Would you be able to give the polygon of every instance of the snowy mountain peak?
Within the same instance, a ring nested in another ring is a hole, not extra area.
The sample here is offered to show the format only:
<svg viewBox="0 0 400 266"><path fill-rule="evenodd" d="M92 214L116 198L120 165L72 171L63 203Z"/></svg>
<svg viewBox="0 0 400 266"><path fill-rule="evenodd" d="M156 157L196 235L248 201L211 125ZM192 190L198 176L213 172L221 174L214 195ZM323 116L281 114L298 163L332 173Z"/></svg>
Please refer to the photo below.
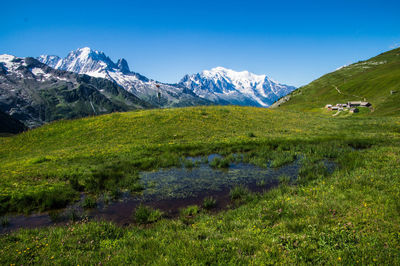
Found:
<svg viewBox="0 0 400 266"><path fill-rule="evenodd" d="M109 77L109 72L121 72L124 74L130 73L129 66L125 59L119 59L117 63L115 63L107 56L103 52L92 49L88 47L84 47L68 53L67 57L63 58L56 56L41 55L38 60L54 68L92 76L105 78Z"/></svg>
<svg viewBox="0 0 400 266"><path fill-rule="evenodd" d="M84 48L80 48L74 51L71 51L67 57L74 57L78 58L83 61L86 60L92 59L93 60L99 60L103 61L107 63L113 63L110 58L106 56L103 52L92 49L88 47L82 47Z"/></svg>
<svg viewBox="0 0 400 266"><path fill-rule="evenodd" d="M43 63L48 65L53 68L106 79L110 80L123 87L124 89L138 97L156 106L183 106L209 103L209 102L195 95L190 91L183 87L174 85L159 83L160 87L156 86L154 81L134 72L130 71L127 61L122 58L115 63L107 56L102 52L94 50L88 47L84 47L71 52L64 58L60 58L56 56L50 56L44 55L39 57L38 60Z"/></svg>
<svg viewBox="0 0 400 266"><path fill-rule="evenodd" d="M14 66L13 61L17 58L14 56L6 54L2 54L1 56L0 54L0 74L4 74L8 72L6 71L10 69Z"/></svg>
<svg viewBox="0 0 400 266"><path fill-rule="evenodd" d="M16 58L15 56L6 54L1 54L0 57L0 62L9 62Z"/></svg>
<svg viewBox="0 0 400 266"><path fill-rule="evenodd" d="M1 56L0 54L0 72L2 73L6 73L9 71L14 72L18 72L22 71L21 66L27 66L27 65L24 59L11 55L6 54L2 54Z"/></svg>
<svg viewBox="0 0 400 266"><path fill-rule="evenodd" d="M85 47L81 48L78 48L77 51L81 51L80 52L88 54L93 51L98 53L98 51L94 50L93 50L89 47Z"/></svg>
<svg viewBox="0 0 400 266"><path fill-rule="evenodd" d="M234 70L222 67L216 67L209 70L205 70L200 73L191 75L187 75L178 83L187 87L199 96L212 101L216 103L259 106L267 107L280 98L293 91L295 87L280 84L270 79L265 75L257 75L248 71L234 71Z"/></svg>
<svg viewBox="0 0 400 266"><path fill-rule="evenodd" d="M135 95L156 105L164 106L173 105L182 105L183 99L191 105L196 102L206 103L210 101L219 104L227 104L246 105L267 107L283 96L293 91L295 87L280 84L271 80L265 75L257 75L248 71L237 71L219 66L193 75L187 75L176 85L164 84L160 83L160 89L155 85L155 81L149 79L137 73L131 72L126 59L120 59L115 63L107 56L102 52L94 50L88 47L83 47L71 52L65 58L44 55L39 57L38 60L54 68L91 76L105 78L113 81Z"/></svg>
<svg viewBox="0 0 400 266"><path fill-rule="evenodd" d="M246 71L240 71L240 72L230 69L222 67L217 67L213 68L210 70L206 70L202 72L203 75L209 77L214 77L221 76L234 82L251 83L252 82L261 82L266 79L266 75L257 75L245 70Z"/></svg>
<svg viewBox="0 0 400 266"><path fill-rule="evenodd" d="M62 59L60 57L53 55L42 55L37 58L40 62L41 62L50 66L56 69L60 68L59 67L62 63Z"/></svg>

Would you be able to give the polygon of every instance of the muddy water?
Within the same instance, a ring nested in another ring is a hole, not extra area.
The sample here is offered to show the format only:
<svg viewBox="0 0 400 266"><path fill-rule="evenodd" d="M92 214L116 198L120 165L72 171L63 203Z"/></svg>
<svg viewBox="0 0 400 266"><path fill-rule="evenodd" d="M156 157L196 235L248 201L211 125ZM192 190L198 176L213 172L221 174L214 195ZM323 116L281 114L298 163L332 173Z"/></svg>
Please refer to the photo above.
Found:
<svg viewBox="0 0 400 266"><path fill-rule="evenodd" d="M194 168L173 168L141 173L140 177L145 189L140 196L123 195L119 201L105 204L101 201L97 203L97 208L86 210L81 207L82 200L58 212L35 214L27 216L20 215L8 217L9 225L0 229L1 233L13 231L19 228L35 228L58 224L65 224L70 220L87 218L95 220L101 220L112 221L120 225L127 225L133 223L132 214L139 204L148 205L163 211L166 217L174 217L178 215L180 209L193 204L201 205L205 197L212 196L217 200L217 205L214 211L230 208L229 190L236 185L243 185L255 192L262 192L277 186L279 177L283 175L287 176L294 180L297 176L301 166L298 160L290 164L275 169L258 167L250 164L239 163L230 165L228 169L219 170L211 168L208 164L200 164ZM333 171L334 167L333 163L325 163L328 170ZM190 158L195 162L199 162L200 158ZM209 160L218 155L211 155Z"/></svg>

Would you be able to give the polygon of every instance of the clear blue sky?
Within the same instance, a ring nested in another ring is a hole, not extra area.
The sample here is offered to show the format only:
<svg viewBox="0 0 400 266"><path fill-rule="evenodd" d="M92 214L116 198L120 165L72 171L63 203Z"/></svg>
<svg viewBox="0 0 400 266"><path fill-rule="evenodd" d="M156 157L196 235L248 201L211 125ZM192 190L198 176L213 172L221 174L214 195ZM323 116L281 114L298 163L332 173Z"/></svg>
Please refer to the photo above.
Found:
<svg viewBox="0 0 400 266"><path fill-rule="evenodd" d="M217 66L222 66L238 70L248 70L257 74L265 74L281 82L298 86L306 84L314 79L343 65L367 58L390 49L400 46L400 1L357 1L324 1L257 1L253 0L239 1L208 1L176 1L172 0L160 1L149 0L137 1L78 1L2 0L1 7L0 40L0 54L7 53L22 57L49 54L64 56L71 50L86 46L103 51L114 60L122 57L126 58L132 70L162 82L177 82L185 73L194 73Z"/></svg>

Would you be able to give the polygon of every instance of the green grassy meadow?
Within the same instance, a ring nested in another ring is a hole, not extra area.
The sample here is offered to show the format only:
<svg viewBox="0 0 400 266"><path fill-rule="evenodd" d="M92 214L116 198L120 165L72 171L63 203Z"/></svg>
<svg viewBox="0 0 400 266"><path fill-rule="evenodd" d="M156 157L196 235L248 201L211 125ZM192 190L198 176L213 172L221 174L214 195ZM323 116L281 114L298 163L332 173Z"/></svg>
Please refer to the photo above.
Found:
<svg viewBox="0 0 400 266"><path fill-rule="evenodd" d="M319 113L332 114L332 112L321 111L326 104L345 103L349 101L369 101L372 105L372 112L365 113L364 115L374 115L378 116L395 115L400 115L400 47L374 57L365 61L361 61L344 67L331 73L327 74L305 86L298 89L291 93L291 100L281 106L285 109L304 111L309 111ZM391 95L390 91L397 92ZM341 92L339 93L336 88Z"/></svg>
<svg viewBox="0 0 400 266"><path fill-rule="evenodd" d="M16 213L27 213L61 208L77 199L81 191L94 196L103 193L115 194L117 189L140 193L139 172L181 165L187 156L203 156L216 153L233 160L231 154L243 154L244 161L260 166L278 167L301 157L302 165L298 180L291 182L283 177L278 187L264 193L252 193L239 187L231 191L232 207L218 213L209 211L207 205L214 203L208 198L203 206L192 206L182 212L181 218L169 219L163 218L162 213L144 207L132 214L137 222L123 228L112 223L83 220L60 226L54 226L37 229L23 229L0 236L0 264L112 264L152 264L156 265L191 264L400 264L400 258L400 150L400 117L359 115L331 117L321 113L301 112L294 108L269 109L231 106L219 107L212 106L138 111L112 114L75 120L63 120L13 136L0 138L0 204L3 217ZM339 166L330 174L322 170L321 160L333 160ZM224 162L215 162L215 167L224 167Z"/></svg>

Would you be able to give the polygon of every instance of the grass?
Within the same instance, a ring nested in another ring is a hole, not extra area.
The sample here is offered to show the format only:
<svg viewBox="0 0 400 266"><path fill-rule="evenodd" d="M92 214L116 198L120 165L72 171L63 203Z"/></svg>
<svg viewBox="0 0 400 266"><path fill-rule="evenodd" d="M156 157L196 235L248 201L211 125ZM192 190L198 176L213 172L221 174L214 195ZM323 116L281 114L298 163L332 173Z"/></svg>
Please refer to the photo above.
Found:
<svg viewBox="0 0 400 266"><path fill-rule="evenodd" d="M287 175L283 175L279 177L279 184L282 185L289 185L291 181L290 177L286 176Z"/></svg>
<svg viewBox="0 0 400 266"><path fill-rule="evenodd" d="M209 164L211 167L216 168L229 168L230 160L231 162L230 158L223 158L215 157Z"/></svg>
<svg viewBox="0 0 400 266"><path fill-rule="evenodd" d="M203 201L203 208L207 210L209 210L215 208L217 203L216 199L211 196L209 197L205 197Z"/></svg>
<svg viewBox="0 0 400 266"><path fill-rule="evenodd" d="M144 224L153 223L160 219L163 215L164 214L160 211L152 208L148 206L140 205L139 205L135 211L133 216L135 221L140 224Z"/></svg>
<svg viewBox="0 0 400 266"><path fill-rule="evenodd" d="M323 107L327 104L345 103L348 101L360 101L365 99L372 103L372 112L366 108L360 108L360 113L351 115L355 117L366 116L375 116L400 115L400 94L390 94L391 90L400 91L400 47L372 58L368 60L355 63L323 76L307 85L291 93L289 102L280 105L285 109L313 112L328 115L332 115L335 113L326 111ZM346 117L343 112L338 118ZM336 90L337 87L341 93Z"/></svg>
<svg viewBox="0 0 400 266"><path fill-rule="evenodd" d="M262 195L252 195L253 200L235 209L213 215L202 213L195 216L192 223L186 224L180 220L161 220L146 228L133 226L124 228L105 222L95 222L73 223L66 227L53 227L36 230L22 230L14 234L2 236L0 244L0 259L2 264L16 263L20 264L39 263L69 264L73 263L86 264L102 263L119 264L125 263L136 264L152 263L157 264L260 264L271 263L294 264L391 264L395 265L399 263L399 222L400 206L397 200L399 189L399 179L394 177L400 174L397 167L400 156L400 148L385 146L371 149L359 154L362 165L352 162L353 170L343 169L324 179L315 179L306 185L294 186L282 186Z"/></svg>
<svg viewBox="0 0 400 266"><path fill-rule="evenodd" d="M64 205L75 199L79 192L100 193L107 192L116 196L124 189L130 190L134 194L142 189L138 180L138 172L181 165L181 157L205 155L216 153L229 155L221 159L215 159L209 163L217 168L227 167L234 158L228 154L237 153L247 153L247 157L252 163L266 165L266 159L271 160L277 166L293 159L290 150L292 146L302 147L318 143L331 143L348 139L349 141L364 140L368 142L381 141L380 135L387 133L389 137L398 133L399 127L394 118L383 118L379 120L368 118L356 119L348 118L341 120L291 112L273 111L259 108L221 107L191 108L120 113L68 121L59 121L12 137L0 138L0 212L42 210ZM63 199L58 202L44 202L43 197L49 198L50 193ZM247 137L250 129L258 138ZM279 156L279 153L288 153L290 156ZM202 115L203 110L207 111L207 116ZM270 158L274 153L276 158Z"/></svg>
<svg viewBox="0 0 400 266"><path fill-rule="evenodd" d="M233 154L243 155L242 161L262 166L274 163L278 166L296 160L301 164L300 177L294 186L289 177L282 177L279 187L262 194L252 194L241 188L234 188L231 196L234 200L245 197L240 206L215 214L200 211L198 206L186 210L188 219L165 219L155 210L142 206L135 211L134 219L145 226L131 225L123 228L108 222L87 221L75 222L68 225L18 231L0 236L0 264L226 264L400 264L400 207L398 200L400 193L400 121L399 117L350 116L337 119L325 115L256 108L228 107L198 107L190 108L120 113L71 121L60 121L16 136L0 138L0 203L4 212L52 208L51 202L70 194L69 200L81 190L95 194L119 188L135 191L138 187L138 171L149 170L182 165L181 157L220 154L229 162L237 159ZM332 174L326 164L334 160L339 166ZM44 157L49 160L34 164L31 159ZM253 132L256 137L250 137L247 132Z"/></svg>
<svg viewBox="0 0 400 266"><path fill-rule="evenodd" d="M185 208L180 211L181 216L186 217L193 217L199 213L200 211L200 210L199 206L195 205L191 205Z"/></svg>
<svg viewBox="0 0 400 266"><path fill-rule="evenodd" d="M82 207L85 208L95 208L97 205L96 199L93 197L89 196L85 196L85 197L82 203Z"/></svg>
<svg viewBox="0 0 400 266"><path fill-rule="evenodd" d="M271 153L272 157L272 160L270 164L271 167L276 168L292 162L296 159L296 155L294 152L290 152L283 152L275 153Z"/></svg>
<svg viewBox="0 0 400 266"><path fill-rule="evenodd" d="M9 220L7 216L2 216L4 217L0 217L0 224L2 228L3 226L3 228L8 226L9 224Z"/></svg>
<svg viewBox="0 0 400 266"><path fill-rule="evenodd" d="M216 168L224 168L237 159L230 154L244 154L243 160L264 167L268 165L278 167L296 160L298 153L311 153L323 156L329 150L335 158L346 143L356 149L361 145L372 145L397 135L400 127L396 122L396 118L388 117L378 119L370 118L344 118L340 120L328 117L256 108L226 107L199 107L191 108L120 113L69 121L60 121L11 137L0 138L0 212L27 212L60 208L77 199L81 191L96 194L107 194L116 199L124 189L136 194L143 189L138 177L139 171L181 166L183 157L206 155L214 153L226 155L222 158L216 157L208 164ZM193 167L191 161L187 160L183 162L187 168ZM176 121L179 131L169 122ZM257 138L247 136L250 130ZM325 148L321 149L319 143L324 143ZM207 117L201 114L207 111Z"/></svg>
<svg viewBox="0 0 400 266"><path fill-rule="evenodd" d="M257 182L256 185L260 187L262 187L266 185L268 183L264 180L261 180Z"/></svg>
<svg viewBox="0 0 400 266"><path fill-rule="evenodd" d="M246 187L242 186L238 185L240 186L235 186L235 187L231 189L229 195L231 200L233 201L237 201L244 200L246 196L250 193L248 189Z"/></svg>

